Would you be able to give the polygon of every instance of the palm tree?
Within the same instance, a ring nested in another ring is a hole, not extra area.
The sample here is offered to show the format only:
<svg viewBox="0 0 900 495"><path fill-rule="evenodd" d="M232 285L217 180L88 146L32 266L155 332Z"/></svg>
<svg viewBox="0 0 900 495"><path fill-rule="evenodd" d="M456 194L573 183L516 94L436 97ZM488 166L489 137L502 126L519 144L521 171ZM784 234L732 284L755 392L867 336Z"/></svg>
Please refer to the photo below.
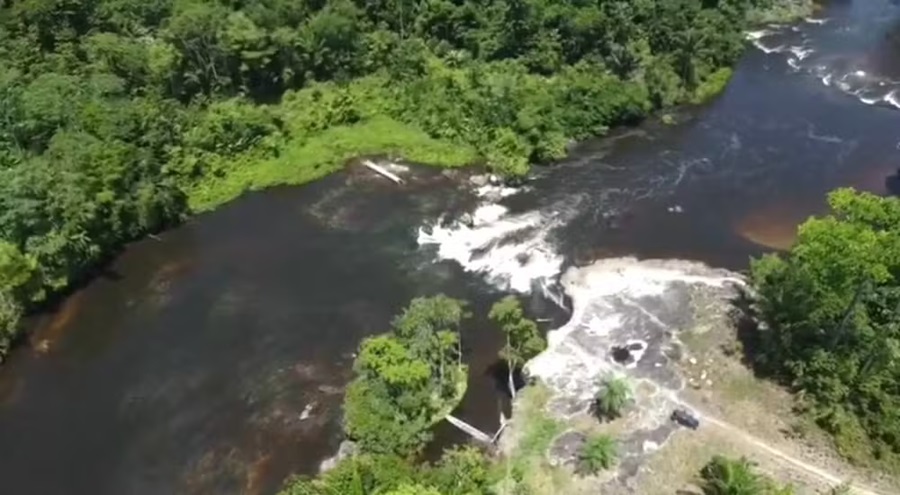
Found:
<svg viewBox="0 0 900 495"><path fill-rule="evenodd" d="M753 471L753 465L744 458L736 460L726 458L722 456L715 456L701 471L699 484L704 495L761 495L766 487L765 480Z"/></svg>
<svg viewBox="0 0 900 495"><path fill-rule="evenodd" d="M630 387L623 378L609 378L603 382L602 386L595 397L593 403L593 412L600 420L609 419L614 419L620 416L622 411L630 399L631 394Z"/></svg>
<svg viewBox="0 0 900 495"><path fill-rule="evenodd" d="M595 474L602 470L608 469L615 464L617 455L617 448L616 443L609 435L599 435L588 440L579 454L579 471L584 473Z"/></svg>

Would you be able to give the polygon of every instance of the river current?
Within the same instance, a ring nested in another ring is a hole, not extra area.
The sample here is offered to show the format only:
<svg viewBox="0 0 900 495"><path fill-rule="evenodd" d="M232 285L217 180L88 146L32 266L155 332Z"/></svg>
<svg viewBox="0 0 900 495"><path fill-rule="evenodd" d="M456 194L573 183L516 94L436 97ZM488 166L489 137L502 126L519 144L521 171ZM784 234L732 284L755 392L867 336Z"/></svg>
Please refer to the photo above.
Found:
<svg viewBox="0 0 900 495"><path fill-rule="evenodd" d="M311 473L340 443L340 401L359 339L387 329L390 318L413 297L441 292L468 300L476 316L463 329L464 350L471 369L469 392L457 415L486 430L494 428L503 404L491 376L500 339L482 318L493 301L510 291L520 294L548 329L565 322L567 302L558 287L558 275L568 266L616 255L693 259L728 268L744 269L750 256L789 245L798 222L825 209L825 192L844 184L884 195L886 180L900 165L900 7L887 0L834 1L805 21L747 34L750 45L725 93L706 106L675 112L675 126L654 121L578 147L564 163L541 169L519 191L471 190L465 180L422 167L411 170L409 184L399 187L358 167L301 188L277 188L245 197L158 237L133 244L92 282L50 312L33 318L30 344L19 348L0 372L0 478L6 491L19 495L272 494L291 472ZM441 425L434 449L460 438ZM472 215L468 225L451 221L464 211Z"/></svg>

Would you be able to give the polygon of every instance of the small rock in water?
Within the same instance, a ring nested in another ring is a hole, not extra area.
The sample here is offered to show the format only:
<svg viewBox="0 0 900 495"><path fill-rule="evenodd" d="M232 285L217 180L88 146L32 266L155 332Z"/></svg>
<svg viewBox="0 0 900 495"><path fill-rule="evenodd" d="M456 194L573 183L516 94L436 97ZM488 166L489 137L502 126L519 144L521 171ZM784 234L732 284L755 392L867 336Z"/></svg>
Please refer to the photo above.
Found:
<svg viewBox="0 0 900 495"><path fill-rule="evenodd" d="M321 473L332 469L343 460L355 455L357 451L357 447L355 443L348 440L343 440L340 445L337 453L333 456L321 462L319 469Z"/></svg>
<svg viewBox="0 0 900 495"><path fill-rule="evenodd" d="M474 175L469 178L471 184L477 187L482 187L488 184L489 180L488 176L484 175Z"/></svg>
<svg viewBox="0 0 900 495"><path fill-rule="evenodd" d="M467 213L465 213L459 217L459 222L467 227L472 228L474 227L474 219L471 214Z"/></svg>
<svg viewBox="0 0 900 495"><path fill-rule="evenodd" d="M300 420L302 421L308 419L311 415L312 410L315 406L315 402L312 403L308 404L307 404L304 408L300 415Z"/></svg>
<svg viewBox="0 0 900 495"><path fill-rule="evenodd" d="M500 185L501 183L500 177L494 174L489 174L488 179L489 183L493 185Z"/></svg>

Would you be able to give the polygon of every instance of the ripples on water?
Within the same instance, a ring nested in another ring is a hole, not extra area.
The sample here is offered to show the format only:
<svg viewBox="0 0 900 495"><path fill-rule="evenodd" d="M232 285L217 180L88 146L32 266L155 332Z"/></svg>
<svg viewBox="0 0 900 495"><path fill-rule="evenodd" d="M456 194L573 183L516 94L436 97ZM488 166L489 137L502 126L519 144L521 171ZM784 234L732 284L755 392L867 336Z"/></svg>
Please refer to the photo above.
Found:
<svg viewBox="0 0 900 495"><path fill-rule="evenodd" d="M746 35L760 51L748 53L727 91L718 101L688 117L688 122L674 129L652 123L594 147L587 146L565 164L538 173L529 190L503 200L502 205L488 199L474 212L475 225L447 225L444 218L420 232L419 244L437 245L436 256L458 263L503 288L527 293L536 287L546 292L569 260L587 261L582 253L669 255L693 254L703 259L705 250L725 252L732 266L744 266L748 255L758 254L761 249L786 249L792 244L799 223L826 210L825 193L836 186L847 185L884 194L884 179L898 163L899 114L889 111L900 107L900 7L886 0L839 3L798 24L775 26ZM866 111L867 106L831 98L827 92L850 94L869 106L884 107L884 111ZM810 89L815 77L826 84L825 92ZM740 239L729 239L726 229Z"/></svg>
<svg viewBox="0 0 900 495"><path fill-rule="evenodd" d="M900 22L897 18L898 6L890 1L855 1L848 5L834 7L825 17L809 18L797 25L774 26L767 29L748 33L747 38L761 51L781 57L794 71L815 76L826 86L834 87L868 105L881 105L900 108L900 42Z"/></svg>

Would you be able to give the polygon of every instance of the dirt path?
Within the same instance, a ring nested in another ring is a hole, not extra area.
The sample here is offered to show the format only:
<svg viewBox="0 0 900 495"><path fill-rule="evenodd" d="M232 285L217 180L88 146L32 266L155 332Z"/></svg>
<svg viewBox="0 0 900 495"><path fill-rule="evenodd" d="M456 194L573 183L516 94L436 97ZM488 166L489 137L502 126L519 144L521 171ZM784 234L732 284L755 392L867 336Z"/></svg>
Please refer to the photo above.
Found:
<svg viewBox="0 0 900 495"><path fill-rule="evenodd" d="M728 432L746 444L782 463L786 462L796 469L820 479L828 485L837 486L847 481L829 471L813 465L780 450L739 428L704 412L699 408L680 399L677 394L671 392L664 395L674 404L689 409L707 424L713 425ZM599 365L581 347L563 341L564 346L571 350L584 364L588 368L599 374L602 368L607 367ZM859 495L891 495L886 492L882 492L853 483L850 488L852 493ZM665 389L658 384L654 383L661 391ZM639 380L653 382L644 378Z"/></svg>
<svg viewBox="0 0 900 495"><path fill-rule="evenodd" d="M780 450L753 436L737 427L704 413L696 407L681 400L676 397L671 397L674 402L693 411L696 416L704 421L728 432L747 444L779 461L787 462L796 468L821 479L830 485L836 486L846 481L833 473L803 461ZM851 493L859 495L889 495L889 494L858 485L854 483L851 487Z"/></svg>

